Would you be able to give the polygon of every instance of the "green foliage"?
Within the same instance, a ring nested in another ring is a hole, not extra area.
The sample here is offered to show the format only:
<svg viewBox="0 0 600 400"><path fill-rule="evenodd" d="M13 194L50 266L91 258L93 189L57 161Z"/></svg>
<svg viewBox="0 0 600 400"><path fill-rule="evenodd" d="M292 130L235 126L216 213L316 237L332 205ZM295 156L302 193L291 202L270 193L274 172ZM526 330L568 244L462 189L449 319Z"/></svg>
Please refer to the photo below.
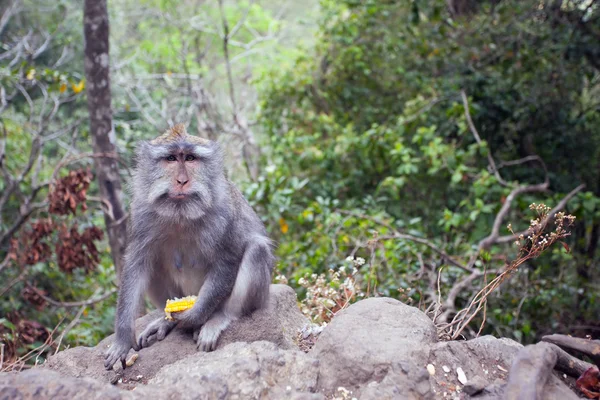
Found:
<svg viewBox="0 0 600 400"><path fill-rule="evenodd" d="M4 345L4 367L34 349L39 349L52 329L60 334L74 317L80 307L64 307L42 302L29 288L30 284L58 303L85 300L112 288L115 277L109 250L104 243L100 244L100 266L91 274L77 269L71 274L60 269L54 252L60 239L57 229L39 242L40 246L48 246L51 255L32 262L12 259L40 253L30 248L21 247L32 235L35 223L49 216L47 205L50 181L54 174L58 177L64 176L68 169L55 170L59 162L76 151L90 151L86 128L79 130L80 121L88 117L84 95L82 19L81 9L74 3L65 1L57 2L22 1L17 8L18 12L8 19L0 38L1 42L0 82L3 102L1 106L0 141L5 143L4 153L0 163L0 238L16 226L16 232L0 245L0 340ZM113 311L115 299L88 306L75 326L63 339L61 346L92 345L112 331L113 321L109 319ZM104 221L100 209L92 207L88 213L82 213L79 207L77 215L54 217L57 225L78 226L80 231L93 225L103 227ZM34 353L29 362L42 362L52 348L46 348ZM74 132L79 133L78 142L70 139ZM96 188L92 186L89 195L97 196ZM68 168L82 167L82 163L73 163ZM3 5L0 12L10 14ZM15 188L11 188L11 181L17 182Z"/></svg>
<svg viewBox="0 0 600 400"><path fill-rule="evenodd" d="M489 234L495 217L514 185L543 182L544 170L533 162L507 166L499 171L510 184L504 187L488 169L487 155L491 152L497 160L514 160L538 154L546 163L553 193L520 195L514 203L508 221L517 224L532 201L554 205L579 183L586 183L589 192L577 194L567 208L579 218L572 243L580 243L569 256L559 252L528 263L502 294L494 297L486 329L530 341L547 329L566 329L570 324L593 321L600 309L590 300L600 277L595 265L598 234L590 239L590 229L597 232L600 221L597 216L600 172L597 168L600 135L597 129L600 76L591 55L590 33L573 22L582 17L581 8L557 10L548 2L506 0L489 4L484 1L472 17L450 18L442 1L386 2L366 0L324 1L318 42L314 51L300 55L291 68L279 68L261 80L261 123L268 135L268 172L248 192L263 209L279 242L280 271L295 281L305 274L339 267L348 254L355 253L371 261L360 270L366 279L374 274L380 293L398 296L398 287L411 287L413 300L433 301L423 294L435 292L435 271L433 281L414 279L423 275L424 262L435 269L447 263L428 247L413 240L378 239L392 234L391 228L421 238L430 238L437 246L467 262L477 243ZM460 94L462 88L470 96L470 113L483 140L479 145L468 126ZM483 258L500 267L499 257L514 256L514 249L496 245ZM456 267L447 267L442 275L443 293L465 273ZM466 302L471 293L466 290L457 300L457 307ZM528 298L527 304L516 307L522 298Z"/></svg>

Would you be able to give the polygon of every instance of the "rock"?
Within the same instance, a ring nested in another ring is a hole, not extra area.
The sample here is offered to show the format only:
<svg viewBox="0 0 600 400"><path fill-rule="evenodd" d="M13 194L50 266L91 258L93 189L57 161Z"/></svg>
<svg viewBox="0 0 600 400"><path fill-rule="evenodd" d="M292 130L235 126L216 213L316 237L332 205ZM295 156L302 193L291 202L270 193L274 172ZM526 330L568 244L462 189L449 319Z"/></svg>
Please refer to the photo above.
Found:
<svg viewBox="0 0 600 400"><path fill-rule="evenodd" d="M557 360L557 355L549 343L543 343L527 346L521 350L515 358L512 365L508 382L504 391L506 399L515 399L530 400L547 399L552 400L575 399L579 398L571 392L565 384L552 374Z"/></svg>
<svg viewBox="0 0 600 400"><path fill-rule="evenodd" d="M221 348L232 342L249 342L264 340L272 342L283 348L295 348L294 341L298 331L309 322L298 309L296 295L291 287L284 285L271 285L269 307L254 313L249 317L234 322L223 334L219 341L217 348ZM191 333L175 328L164 340L139 351L139 357L133 366L123 371L117 363L114 368L117 372L122 373L120 387L131 388L148 381L163 367L197 353L196 346L192 339ZM95 378L102 382L109 382L115 377L115 371L106 371L103 366L104 352L112 343L114 334L102 340L95 348L79 347L63 351L49 358L43 367L57 371L67 376ZM164 315L161 310L156 310L136 320L136 330L139 334L150 322Z"/></svg>
<svg viewBox="0 0 600 400"><path fill-rule="evenodd" d="M431 391L431 387L429 381L429 373L425 368L421 368L405 363L393 363L390 369L381 382L374 381L365 386L367 387L360 390L360 400L373 400L412 399L430 399L434 398Z"/></svg>
<svg viewBox="0 0 600 400"><path fill-rule="evenodd" d="M320 363L312 357L298 350L281 350L273 343L261 341L249 344L245 343L232 343L215 352L207 353L199 352L164 368L145 386L138 386L135 391L136 398L165 398L169 396L180 400L203 398L227 398L250 399L266 398L325 399L322 395L315 394Z"/></svg>
<svg viewBox="0 0 600 400"><path fill-rule="evenodd" d="M430 345L437 341L436 329L431 320L423 313L417 309L390 298L372 298L357 302L338 314L322 332L311 353L321 364L318 386L319 390L331 394L340 386L355 391L361 386L373 382L377 383L366 389L364 396L383 396L377 398L429 398L429 384L423 385L428 375L426 368Z"/></svg>
<svg viewBox="0 0 600 400"><path fill-rule="evenodd" d="M511 398L527 400L535 400L540 398L546 383L556 363L557 356L550 347L542 343L536 345L524 347L515 358L510 373L508 383L505 390L506 397Z"/></svg>
<svg viewBox="0 0 600 400"><path fill-rule="evenodd" d="M374 298L360 301L340 313L319 333L307 328L307 320L299 312L293 290L283 285L271 285L272 298L269 307L246 319L238 321L223 335L216 351L209 353L197 352L190 333L174 330L165 340L139 352L139 358L132 367L125 370L105 371L103 367L103 353L112 340L110 336L93 348L75 348L53 355L44 366L20 373L0 373L0 399L173 399L272 399L323 400L327 398L394 399L431 399L435 398L492 400L509 399L576 399L575 394L551 371L557 359L556 346L545 343L524 347L514 341L486 336L467 341L437 342L436 330L430 319L417 309L388 298ZM303 337L317 339L313 349L306 353L298 349L294 339ZM138 331L163 313L157 311L135 321Z"/></svg>
<svg viewBox="0 0 600 400"><path fill-rule="evenodd" d="M431 382L436 392L447 392L453 388L459 388L464 385L458 380L457 369L461 368L466 376L468 385L474 377L479 376L478 386L485 387L496 379L505 382L508 376L508 372L513 358L523 346L511 339L498 339L492 336L483 336L478 338L466 341L459 341L439 342L433 346L430 355L429 362L437 366L446 366L450 372L445 372L444 368L438 373L431 377Z"/></svg>
<svg viewBox="0 0 600 400"><path fill-rule="evenodd" d="M546 362L551 372L555 361L542 357L545 351L532 353L517 342L506 338L498 339L491 336L484 336L472 340L444 342L437 343L432 349L429 362L435 365L446 365L452 369L450 373L436 375L431 377L431 381L436 393L447 391L451 388L460 388L461 386L454 371L459 367L463 369L467 378L467 383L463 389L465 393L478 400L515 399L530 399L523 393L516 395L514 391L519 389L512 389L509 394L506 390L506 382L509 378L509 371L511 377L525 376L527 383L537 378L534 372L527 369L527 365L534 362L538 364ZM543 387L543 399L564 399L577 398L561 380L551 375ZM471 378L477 377L476 382Z"/></svg>
<svg viewBox="0 0 600 400"><path fill-rule="evenodd" d="M471 396L475 395L482 392L488 385L488 383L483 377L476 375L465 384L463 389L465 393Z"/></svg>
<svg viewBox="0 0 600 400"><path fill-rule="evenodd" d="M121 391L107 383L102 383L96 380L88 378L76 378L63 376L57 372L38 368L36 368L17 373L0 373L0 400L19 399L51 399L55 400L96 399L120 399L124 396Z"/></svg>

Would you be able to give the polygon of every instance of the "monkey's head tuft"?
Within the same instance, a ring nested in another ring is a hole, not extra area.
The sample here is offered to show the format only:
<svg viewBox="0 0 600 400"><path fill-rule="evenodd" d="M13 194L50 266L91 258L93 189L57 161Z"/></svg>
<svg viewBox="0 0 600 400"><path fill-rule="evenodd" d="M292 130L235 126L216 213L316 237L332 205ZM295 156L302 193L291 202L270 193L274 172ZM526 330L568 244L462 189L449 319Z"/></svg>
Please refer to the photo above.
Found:
<svg viewBox="0 0 600 400"><path fill-rule="evenodd" d="M160 215L172 219L197 219L203 217L223 196L226 180L224 172L222 152L217 142L188 134L183 124L177 124L152 141L139 143L137 150L137 165L134 171L133 188L134 201L141 202Z"/></svg>
<svg viewBox="0 0 600 400"><path fill-rule="evenodd" d="M180 123L175 125L167 130L156 138L149 142L154 145L167 144L173 143L177 141L184 140L188 141L188 142L200 145L208 145L210 141L206 139L196 136L188 134L184 124Z"/></svg>

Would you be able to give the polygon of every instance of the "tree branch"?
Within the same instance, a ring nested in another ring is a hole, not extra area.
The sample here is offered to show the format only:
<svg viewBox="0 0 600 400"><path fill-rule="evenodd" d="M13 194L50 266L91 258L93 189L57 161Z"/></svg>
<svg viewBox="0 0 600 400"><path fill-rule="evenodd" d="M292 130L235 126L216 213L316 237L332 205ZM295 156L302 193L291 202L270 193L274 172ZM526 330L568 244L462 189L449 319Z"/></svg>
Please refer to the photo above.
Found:
<svg viewBox="0 0 600 400"><path fill-rule="evenodd" d="M369 220L379 225L384 226L392 231L392 235L387 235L379 236L375 239L379 240L400 239L412 241L426 246L441 256L445 261L454 266L469 272L473 272L473 270L452 258L450 255L427 239L418 237L408 234L402 233L389 224L364 214L359 214L349 211L338 209L336 211L342 214L350 215L359 218Z"/></svg>
<svg viewBox="0 0 600 400"><path fill-rule="evenodd" d="M585 188L585 184L581 184L574 189L570 192L549 212L547 217L542 221L541 220L540 226L545 226L548 221L555 216L555 214L565 208L566 204L579 192ZM493 243L499 244L503 244L512 242L516 240L520 235L524 235L528 233L528 230L524 230L513 235L509 235L498 237Z"/></svg>
<svg viewBox="0 0 600 400"><path fill-rule="evenodd" d="M480 145L482 145L482 141L478 132L472 120L469 109L469 105L468 101L467 96L464 90L461 90L461 95L464 107L464 111L467 122L470 129L476 141ZM500 176L499 172L490 150L488 149L487 155L489 166L490 172L494 174L499 183L504 186L508 186L507 182Z"/></svg>
<svg viewBox="0 0 600 400"><path fill-rule="evenodd" d="M42 293L35 287L28 283L25 284L33 290L42 298L49 303L55 306L60 307L67 307L65 308L74 307L89 306L102 301L106 299L111 296L117 292L116 288L112 289L109 291L98 297L92 297L86 300L81 301L69 302L61 302L53 299L47 296Z"/></svg>

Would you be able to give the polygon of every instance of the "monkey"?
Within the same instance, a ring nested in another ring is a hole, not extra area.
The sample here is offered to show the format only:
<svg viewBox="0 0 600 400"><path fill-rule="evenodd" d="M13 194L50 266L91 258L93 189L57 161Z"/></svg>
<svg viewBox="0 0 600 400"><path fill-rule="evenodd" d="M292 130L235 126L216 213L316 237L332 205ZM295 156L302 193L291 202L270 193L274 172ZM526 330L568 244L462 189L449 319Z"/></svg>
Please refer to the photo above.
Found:
<svg viewBox="0 0 600 400"><path fill-rule="evenodd" d="M135 152L136 163L132 176L131 220L118 296L115 321L115 340L105 354L104 367L110 370L119 359L124 369L127 355L131 348L137 351L150 345L155 340L163 340L175 326L192 329L198 350L211 351L215 349L220 335L233 321L266 306L274 263L273 245L261 220L236 186L226 177L222 149L217 142L189 134L183 124L177 124L151 141L140 141ZM167 299L196 295L197 299L192 309L172 314L173 322L161 317L148 325L136 340L134 322L145 293L157 308L164 308Z"/></svg>

